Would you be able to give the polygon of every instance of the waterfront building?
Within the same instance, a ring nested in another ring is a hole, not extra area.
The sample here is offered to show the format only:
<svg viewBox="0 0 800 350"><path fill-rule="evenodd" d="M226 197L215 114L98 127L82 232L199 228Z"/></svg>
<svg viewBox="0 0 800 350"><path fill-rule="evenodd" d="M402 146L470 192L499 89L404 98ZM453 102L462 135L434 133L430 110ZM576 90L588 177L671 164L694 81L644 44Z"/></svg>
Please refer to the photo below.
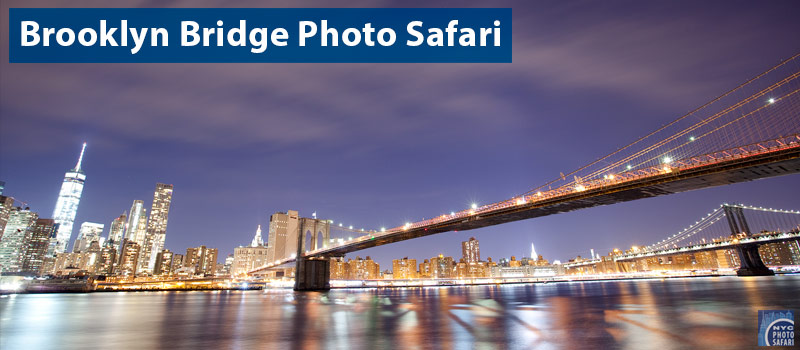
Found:
<svg viewBox="0 0 800 350"><path fill-rule="evenodd" d="M14 200L12 197L8 197L0 195L0 240L1 240L12 209L14 208L13 203L14 205Z"/></svg>
<svg viewBox="0 0 800 350"><path fill-rule="evenodd" d="M106 241L107 245L116 249L119 250L125 234L125 230L127 222L127 211L118 217L113 220L110 227L108 238Z"/></svg>
<svg viewBox="0 0 800 350"><path fill-rule="evenodd" d="M376 279L380 278L380 266L368 256L364 259L358 256L357 255L356 259L348 261L348 280L357 280Z"/></svg>
<svg viewBox="0 0 800 350"><path fill-rule="evenodd" d="M553 266L525 265L524 266L512 267L494 266L488 269L489 271L489 276L493 278L529 278L552 277L558 274L557 268Z"/></svg>
<svg viewBox="0 0 800 350"><path fill-rule="evenodd" d="M117 257L118 253L117 249L112 246L106 246L98 246L99 252L95 253L95 250L90 250L89 254L96 254L95 263L94 274L97 275L111 276L114 275L117 264ZM92 249L94 246L92 244Z"/></svg>
<svg viewBox="0 0 800 350"><path fill-rule="evenodd" d="M117 275L128 277L134 277L137 272L138 263L140 251L140 245L134 241L125 239L122 245L122 250L120 254L117 271Z"/></svg>
<svg viewBox="0 0 800 350"><path fill-rule="evenodd" d="M517 261L515 256L511 256L511 258L508 262L508 266L511 267L520 267L522 266L522 262L518 260Z"/></svg>
<svg viewBox="0 0 800 350"><path fill-rule="evenodd" d="M778 265L791 265L800 264L800 260L797 259L798 255L797 240L791 241L769 243L759 246L758 250L764 264L773 266Z"/></svg>
<svg viewBox="0 0 800 350"><path fill-rule="evenodd" d="M472 237L467 241L462 242L462 257L465 263L476 263L480 261L480 257L479 244L477 240L473 237Z"/></svg>
<svg viewBox="0 0 800 350"><path fill-rule="evenodd" d="M48 250L48 254L65 252L68 244L71 240L74 222L77 212L85 182L86 176L81 167L82 161L86 147L86 143L84 143L77 163L74 168L66 172L53 213L53 217L58 226L58 230L55 239L51 240L51 245Z"/></svg>
<svg viewBox="0 0 800 350"><path fill-rule="evenodd" d="M38 214L27 209L13 208L10 213L8 221L4 230L2 240L0 240L0 273L4 274L21 272L23 263L24 255L28 240L35 223L38 218Z"/></svg>
<svg viewBox="0 0 800 350"><path fill-rule="evenodd" d="M214 275L216 271L218 249L214 248L208 248L204 246L193 248L188 248L184 260L184 267L192 267L195 275Z"/></svg>
<svg viewBox="0 0 800 350"><path fill-rule="evenodd" d="M348 270L349 264L342 258L333 257L330 261L330 279L335 280L343 280L348 278Z"/></svg>
<svg viewBox="0 0 800 350"><path fill-rule="evenodd" d="M83 252L87 251L91 243L96 241L101 243L101 236L104 229L104 224L89 222L82 222L79 233L74 243L72 252Z"/></svg>
<svg viewBox="0 0 800 350"><path fill-rule="evenodd" d="M173 192L173 185L169 184L157 183L150 212L150 216L147 225L145 236L145 240L140 258L140 265L139 270L143 272L151 272L155 264L156 254L164 249L168 218Z"/></svg>
<svg viewBox="0 0 800 350"><path fill-rule="evenodd" d="M445 257L441 254L438 256L430 259L430 267L432 278L450 278L454 276L455 262L452 257Z"/></svg>
<svg viewBox="0 0 800 350"><path fill-rule="evenodd" d="M153 275L169 275L172 273L173 269L172 270L173 265L174 253L168 249L164 249L156 254L156 260L153 271Z"/></svg>
<svg viewBox="0 0 800 350"><path fill-rule="evenodd" d="M267 260L268 248L262 245L263 246L255 246L239 247L234 249L233 259L230 271L231 276L236 277L246 276L248 272L265 265L271 260Z"/></svg>
<svg viewBox="0 0 800 350"><path fill-rule="evenodd" d="M393 260L392 264L393 270L392 268L393 279L414 279L418 278L417 268L417 264L416 259L409 259L407 256L402 259L397 259Z"/></svg>
<svg viewBox="0 0 800 350"><path fill-rule="evenodd" d="M430 278L432 277L431 270L431 265L428 259L424 259L424 261L423 262L419 264L419 271L418 269L419 274L419 278Z"/></svg>
<svg viewBox="0 0 800 350"><path fill-rule="evenodd" d="M46 272L59 276L64 276L76 273L82 271L87 271L89 263L88 260L88 254L82 253L57 253L55 256L55 260L53 270Z"/></svg>
<svg viewBox="0 0 800 350"><path fill-rule="evenodd" d="M22 272L27 274L38 275L42 274L42 270L51 239L56 235L57 225L54 219L37 219L26 242L22 265Z"/></svg>

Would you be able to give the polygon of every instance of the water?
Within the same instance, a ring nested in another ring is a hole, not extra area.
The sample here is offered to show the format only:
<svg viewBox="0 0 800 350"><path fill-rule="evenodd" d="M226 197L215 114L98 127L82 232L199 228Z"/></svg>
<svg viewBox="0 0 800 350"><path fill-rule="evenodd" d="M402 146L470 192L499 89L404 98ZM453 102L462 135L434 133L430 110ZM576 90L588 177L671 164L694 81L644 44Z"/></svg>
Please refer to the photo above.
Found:
<svg viewBox="0 0 800 350"><path fill-rule="evenodd" d="M290 290L193 292L149 292L15 295L0 298L0 349L308 349L530 349L618 348L623 349L746 349L756 348L758 309L800 309L800 275L750 278L722 277L491 286L335 290L325 293L296 293Z"/></svg>

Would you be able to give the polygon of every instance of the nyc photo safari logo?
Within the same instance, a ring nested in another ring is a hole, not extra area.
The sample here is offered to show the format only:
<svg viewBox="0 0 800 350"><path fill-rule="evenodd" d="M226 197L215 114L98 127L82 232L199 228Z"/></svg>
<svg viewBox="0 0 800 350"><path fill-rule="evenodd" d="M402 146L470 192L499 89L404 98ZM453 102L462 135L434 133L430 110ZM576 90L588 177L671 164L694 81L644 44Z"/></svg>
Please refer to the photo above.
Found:
<svg viewBox="0 0 800 350"><path fill-rule="evenodd" d="M794 346L794 322L793 311L789 310L758 310L758 346Z"/></svg>

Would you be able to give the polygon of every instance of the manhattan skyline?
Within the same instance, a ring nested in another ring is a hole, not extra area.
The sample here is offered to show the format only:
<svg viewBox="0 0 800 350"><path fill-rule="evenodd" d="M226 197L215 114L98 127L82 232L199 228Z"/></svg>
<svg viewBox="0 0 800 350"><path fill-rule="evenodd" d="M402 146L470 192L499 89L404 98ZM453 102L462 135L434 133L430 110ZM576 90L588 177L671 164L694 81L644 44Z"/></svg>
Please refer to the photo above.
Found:
<svg viewBox="0 0 800 350"><path fill-rule="evenodd" d="M721 10L710 4L697 4L698 10L674 20L681 12L664 4L640 11L641 18L601 18L614 10L596 4L575 13L582 23L552 23L546 13L515 6L514 42L530 44L514 52L513 64L481 65L265 65L14 65L4 63L0 95L0 179L6 182L5 193L26 202L37 213L51 212L61 176L74 160L75 147L86 140L91 147L83 166L92 175L86 182L76 223L97 222L108 226L136 199L148 200L155 182L171 183L181 189L171 208L166 248L178 251L202 244L218 248L222 257L251 241L257 225L265 225L273 212L293 210L361 228L392 227L478 203L493 202L523 192L608 153L797 52L791 35L800 29L789 17L790 2L769 4L734 3ZM458 255L458 243L475 235L485 256L527 255L531 241L546 259L565 259L589 252L649 243L695 219L697 212L726 201L797 209L797 201L785 192L798 184L794 175L579 211L473 231L444 234L367 250L353 255L371 256L384 267L403 250L419 256ZM50 86L49 79L56 84L78 84L74 93ZM574 3L546 11L571 11ZM343 85L339 92L317 87ZM728 31L735 40L728 41L718 33ZM8 63L7 44L1 54ZM625 53L607 49L624 46Z"/></svg>

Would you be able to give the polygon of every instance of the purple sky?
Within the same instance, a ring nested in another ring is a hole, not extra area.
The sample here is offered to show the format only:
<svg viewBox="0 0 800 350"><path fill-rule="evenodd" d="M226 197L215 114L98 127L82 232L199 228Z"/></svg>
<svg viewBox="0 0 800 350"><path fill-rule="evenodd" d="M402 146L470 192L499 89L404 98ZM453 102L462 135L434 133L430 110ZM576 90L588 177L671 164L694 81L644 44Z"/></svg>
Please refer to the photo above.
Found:
<svg viewBox="0 0 800 350"><path fill-rule="evenodd" d="M50 218L64 172L73 166L83 141L89 142L84 162L87 180L75 225L88 220L108 224L138 198L150 203L156 181L175 184L166 247L178 251L202 244L219 248L222 257L251 240L257 224L267 225L270 213L292 209L364 228L394 227L408 221L508 198L574 169L624 145L798 52L798 1L743 2L700 1L538 1L494 2L492 6L513 8L513 64L8 64L8 30L0 38L0 180L6 181L6 192ZM386 269L393 259L408 256L420 260L441 253L460 257L460 241L476 236L483 257L527 256L531 241L545 258L565 260L593 249L599 252L651 242L678 231L725 201L800 210L796 195L786 193L800 178L795 175L602 207L471 231L437 235L358 252L359 256L371 255ZM370 1L346 3L356 7L450 6L454 3ZM30 7L40 2L2 1L2 27L8 28L8 7ZM243 7L302 6L296 2L238 2ZM224 7L226 2L184 1L184 7ZM119 4L124 7L156 7L160 2L144 1ZM105 7L107 2L76 2L75 7ZM330 2L303 2L304 7L335 6Z"/></svg>

